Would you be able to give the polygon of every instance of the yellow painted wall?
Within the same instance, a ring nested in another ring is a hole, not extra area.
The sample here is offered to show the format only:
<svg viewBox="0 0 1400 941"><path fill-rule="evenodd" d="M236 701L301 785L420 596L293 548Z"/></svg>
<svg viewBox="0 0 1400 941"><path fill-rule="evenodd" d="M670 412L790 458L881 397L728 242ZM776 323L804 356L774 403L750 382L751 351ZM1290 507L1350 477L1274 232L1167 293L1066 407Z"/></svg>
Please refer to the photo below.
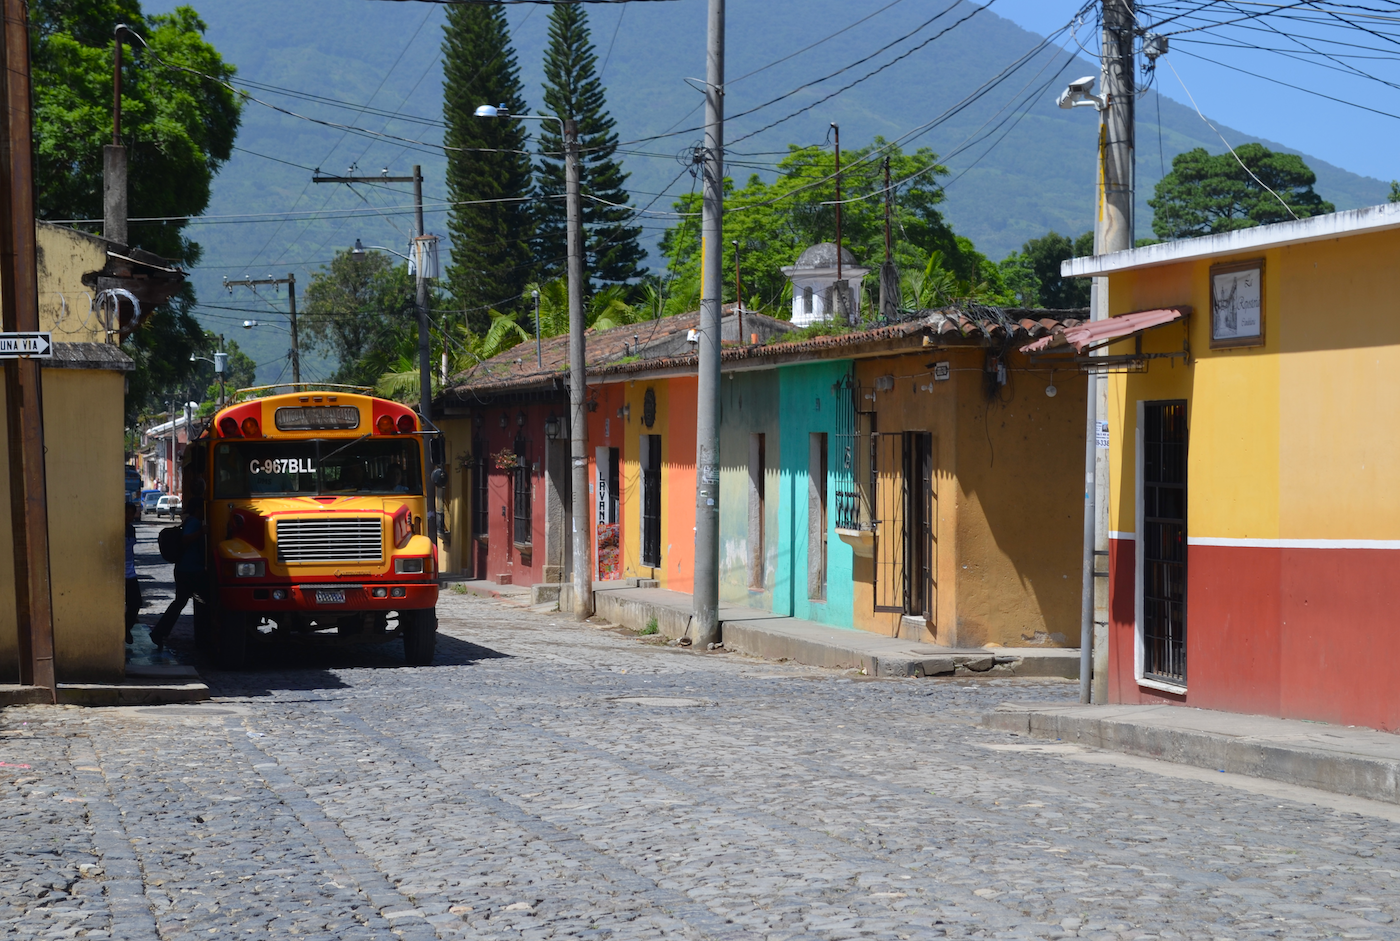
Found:
<svg viewBox="0 0 1400 941"><path fill-rule="evenodd" d="M1186 398L1190 431L1188 533L1199 537L1286 539L1394 539L1400 536L1400 437L1392 432L1400 423L1400 315L1400 233L1375 233L1123 273L1110 278L1110 309L1113 314L1190 303L1194 311L1189 327L1193 366L1154 361L1146 374L1113 376L1110 381L1110 423L1115 435L1111 489L1112 529L1134 532L1134 500L1136 404L1139 400ZM1209 350L1209 269L1215 264L1261 258L1265 261L1264 346L1249 349ZM1173 324L1144 334L1144 351L1180 349L1182 330ZM1130 352L1132 344L1122 343L1113 352Z"/></svg>
<svg viewBox="0 0 1400 941"><path fill-rule="evenodd" d="M124 606L123 423L124 375L110 370L44 369L43 384L52 594L55 625L55 667L60 682L117 681L124 672L123 614ZM16 627L13 608L14 578L9 501L0 499L0 564L0 610L0 676L11 682L17 677ZM0 492L8 493L8 462L0 462Z"/></svg>
<svg viewBox="0 0 1400 941"><path fill-rule="evenodd" d="M447 464L446 469L445 506L439 507L451 535L447 542L439 541L439 564L441 573L455 575L462 574L470 539L470 475L464 466L471 460L472 430L472 419L468 417L439 418L437 425L444 433Z"/></svg>
<svg viewBox="0 0 1400 941"><path fill-rule="evenodd" d="M40 295L39 299L40 331L52 331L54 342L107 342L105 328L91 308L95 289L83 283L83 275L101 270L106 262L106 243L91 236L68 228L40 222L37 226L37 261Z"/></svg>
<svg viewBox="0 0 1400 941"><path fill-rule="evenodd" d="M1014 353L1010 360L1009 383L990 401L984 381L984 349L956 349L857 361L859 384L869 390L879 375L895 376L893 391L875 393L879 431L925 431L934 435L937 490L937 618L926 641L959 646L1077 646L1079 630L1085 396L1087 384L1081 375L1060 370L1053 377L1057 396L1046 396L1052 372ZM855 614L857 627L893 636L901 618L899 614L874 612L873 560L856 556ZM952 371L949 381L934 383L930 363L948 361Z"/></svg>

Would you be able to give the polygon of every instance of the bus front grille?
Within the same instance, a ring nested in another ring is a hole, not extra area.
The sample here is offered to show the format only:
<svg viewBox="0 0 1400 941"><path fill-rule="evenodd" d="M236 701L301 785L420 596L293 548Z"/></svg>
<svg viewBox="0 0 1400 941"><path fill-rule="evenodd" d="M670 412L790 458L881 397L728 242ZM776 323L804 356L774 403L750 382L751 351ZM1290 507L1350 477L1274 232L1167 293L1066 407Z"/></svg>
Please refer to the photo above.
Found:
<svg viewBox="0 0 1400 941"><path fill-rule="evenodd" d="M279 519L276 525L278 556L280 562L286 563L379 561L383 559L383 524L380 518L314 518L310 519Z"/></svg>

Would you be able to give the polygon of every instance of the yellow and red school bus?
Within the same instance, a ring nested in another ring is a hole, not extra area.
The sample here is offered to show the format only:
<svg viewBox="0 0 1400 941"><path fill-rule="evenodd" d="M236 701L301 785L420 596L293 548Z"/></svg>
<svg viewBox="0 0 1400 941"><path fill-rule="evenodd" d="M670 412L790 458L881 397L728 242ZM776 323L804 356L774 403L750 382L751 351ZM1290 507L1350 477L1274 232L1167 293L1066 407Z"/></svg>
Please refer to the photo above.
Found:
<svg viewBox="0 0 1400 941"><path fill-rule="evenodd" d="M419 415L401 404L363 394L321 387L249 400L221 409L184 455L185 513L199 500L207 536L205 610L196 612L196 638L227 667L242 666L262 643L313 638L363 644L401 637L409 663L429 664L434 654L438 592L436 546L424 532L425 440Z"/></svg>

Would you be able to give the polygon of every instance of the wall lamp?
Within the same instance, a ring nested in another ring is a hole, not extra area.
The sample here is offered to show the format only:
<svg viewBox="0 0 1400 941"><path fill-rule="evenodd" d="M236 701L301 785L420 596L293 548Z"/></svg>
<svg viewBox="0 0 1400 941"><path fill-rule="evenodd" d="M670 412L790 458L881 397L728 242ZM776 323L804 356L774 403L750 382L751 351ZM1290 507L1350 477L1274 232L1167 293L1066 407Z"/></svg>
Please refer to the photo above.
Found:
<svg viewBox="0 0 1400 941"><path fill-rule="evenodd" d="M551 412L544 422L544 432L547 439L554 440L559 437L560 427L559 419Z"/></svg>

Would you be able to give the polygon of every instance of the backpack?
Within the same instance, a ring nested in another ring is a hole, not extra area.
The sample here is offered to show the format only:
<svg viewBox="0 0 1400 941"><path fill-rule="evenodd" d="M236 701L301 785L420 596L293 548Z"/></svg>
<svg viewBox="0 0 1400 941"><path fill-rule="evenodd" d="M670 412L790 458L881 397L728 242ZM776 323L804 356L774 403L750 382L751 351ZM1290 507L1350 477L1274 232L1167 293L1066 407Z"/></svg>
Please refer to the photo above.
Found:
<svg viewBox="0 0 1400 941"><path fill-rule="evenodd" d="M182 528L179 524L161 529L158 534L157 543L160 556L167 562L174 563L179 561L182 551Z"/></svg>

